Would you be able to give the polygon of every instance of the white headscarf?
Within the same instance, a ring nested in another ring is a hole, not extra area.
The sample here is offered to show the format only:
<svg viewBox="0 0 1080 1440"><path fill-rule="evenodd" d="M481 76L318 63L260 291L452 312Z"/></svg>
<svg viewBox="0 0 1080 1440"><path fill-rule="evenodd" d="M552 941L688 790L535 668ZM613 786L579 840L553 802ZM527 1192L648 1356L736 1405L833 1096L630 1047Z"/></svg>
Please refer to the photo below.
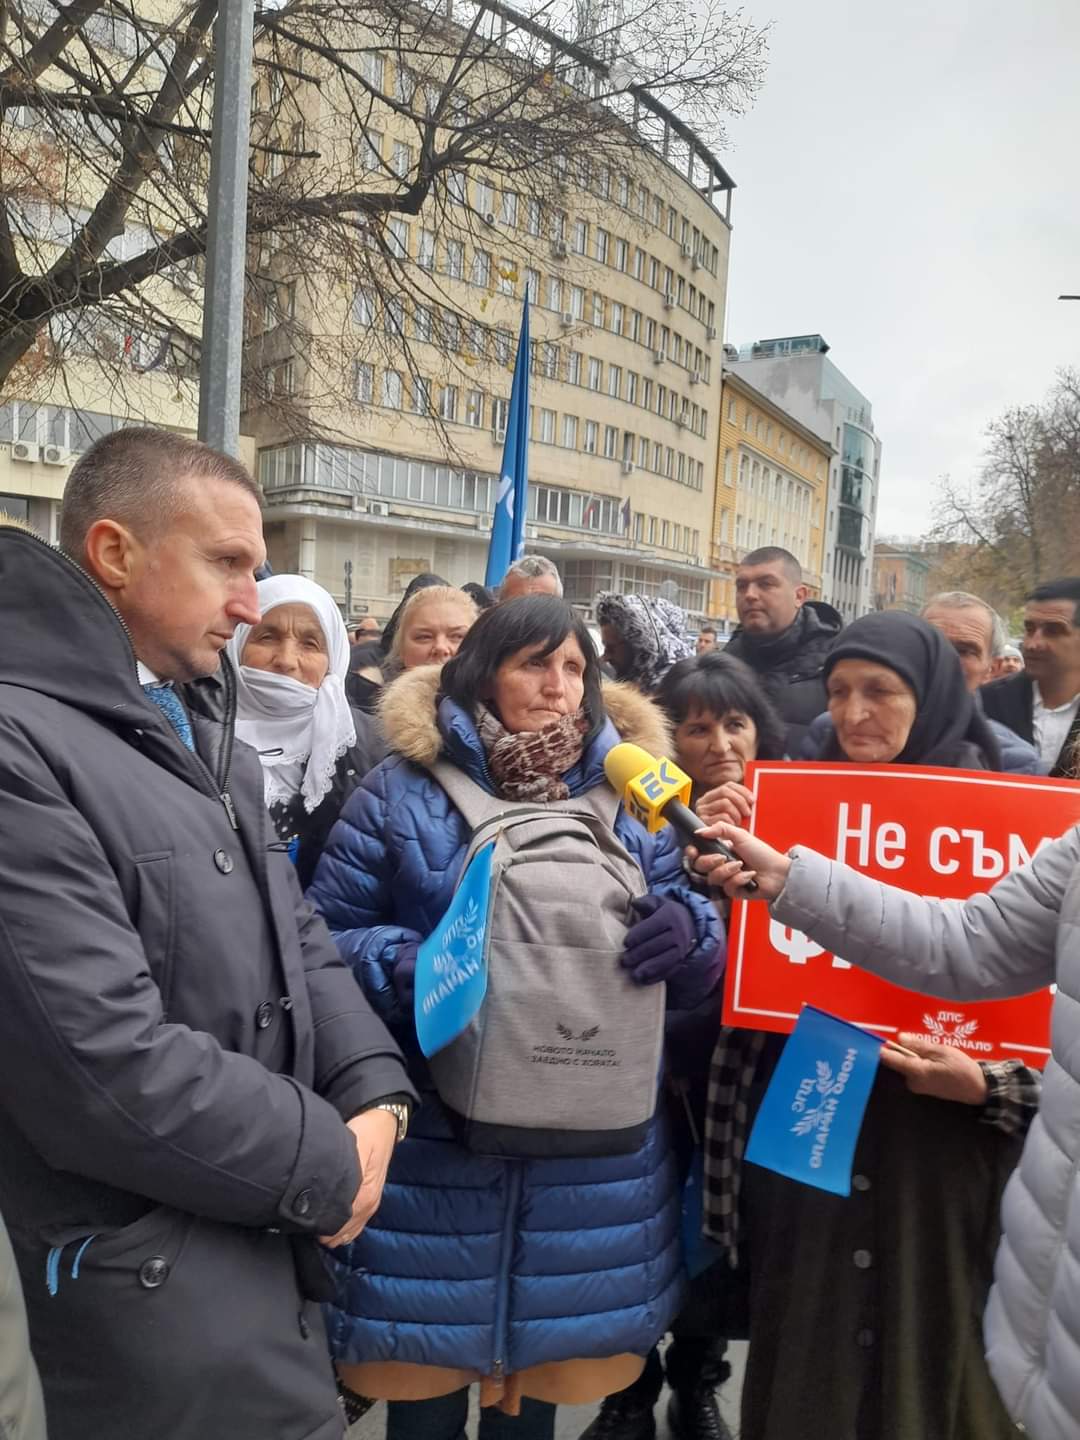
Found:
<svg viewBox="0 0 1080 1440"><path fill-rule="evenodd" d="M266 804L287 803L299 792L308 814L318 807L332 784L338 760L356 740L355 726L344 688L350 660L349 636L335 601L325 589L310 580L294 575L275 575L258 582L259 605L264 616L281 605L303 604L315 613L326 641L330 665L322 685L317 690L292 678L242 665L241 658L253 627L240 623L227 647L238 677L237 736L261 753Z"/></svg>

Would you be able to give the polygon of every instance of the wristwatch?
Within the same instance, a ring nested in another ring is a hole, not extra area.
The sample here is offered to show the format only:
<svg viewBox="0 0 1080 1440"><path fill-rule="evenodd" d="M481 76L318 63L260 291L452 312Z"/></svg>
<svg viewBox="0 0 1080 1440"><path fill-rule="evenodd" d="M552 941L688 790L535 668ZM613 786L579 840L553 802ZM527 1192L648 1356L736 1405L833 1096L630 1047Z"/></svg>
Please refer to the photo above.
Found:
<svg viewBox="0 0 1080 1440"><path fill-rule="evenodd" d="M397 1124L396 1144L402 1142L407 1135L411 1111L411 1107L406 1096L390 1096L372 1103L364 1108L365 1111L376 1110L386 1111L394 1116Z"/></svg>

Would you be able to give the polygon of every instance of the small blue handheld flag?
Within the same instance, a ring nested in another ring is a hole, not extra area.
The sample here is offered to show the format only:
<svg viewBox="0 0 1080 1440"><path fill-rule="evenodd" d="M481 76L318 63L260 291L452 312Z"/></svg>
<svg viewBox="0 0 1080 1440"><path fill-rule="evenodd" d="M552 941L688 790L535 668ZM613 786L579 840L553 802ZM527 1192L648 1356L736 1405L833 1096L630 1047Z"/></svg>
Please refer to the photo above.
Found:
<svg viewBox="0 0 1080 1440"><path fill-rule="evenodd" d="M528 502L529 384L530 354L529 321L529 295L526 289L508 413L504 449L484 582L487 587L494 588L501 583L510 565L522 555Z"/></svg>
<svg viewBox="0 0 1080 1440"><path fill-rule="evenodd" d="M745 1159L793 1179L839 1195L850 1195L852 1164L863 1117L876 1074L882 1045L881 1039L812 1007L805 1005L784 1049L762 1101L745 1152Z"/></svg>
<svg viewBox="0 0 1080 1440"><path fill-rule="evenodd" d="M485 949L491 882L491 869L494 841L478 850L458 886L450 906L430 936L419 946L415 977L414 1019L422 1054L429 1058L460 1035L480 1009L486 994L487 980Z"/></svg>

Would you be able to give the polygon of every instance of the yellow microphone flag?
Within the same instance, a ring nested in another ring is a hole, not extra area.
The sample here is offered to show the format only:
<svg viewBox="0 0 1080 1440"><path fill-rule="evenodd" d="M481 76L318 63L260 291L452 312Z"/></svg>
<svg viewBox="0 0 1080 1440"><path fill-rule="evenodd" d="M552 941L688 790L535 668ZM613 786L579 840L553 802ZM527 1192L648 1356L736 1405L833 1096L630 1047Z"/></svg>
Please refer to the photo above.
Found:
<svg viewBox="0 0 1080 1440"><path fill-rule="evenodd" d="M645 826L650 833L656 833L667 823L662 814L663 807L673 798L689 806L692 787L691 779L669 759L654 757L640 747L629 743L621 743L611 749L604 761L605 774L612 787L621 795L627 812Z"/></svg>

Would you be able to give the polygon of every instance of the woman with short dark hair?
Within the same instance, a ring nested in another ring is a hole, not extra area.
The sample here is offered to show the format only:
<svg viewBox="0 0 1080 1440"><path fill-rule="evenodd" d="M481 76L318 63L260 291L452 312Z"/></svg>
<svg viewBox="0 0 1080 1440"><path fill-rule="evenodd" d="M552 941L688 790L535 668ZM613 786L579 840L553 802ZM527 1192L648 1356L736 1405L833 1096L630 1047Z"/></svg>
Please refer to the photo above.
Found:
<svg viewBox="0 0 1080 1440"><path fill-rule="evenodd" d="M667 1005L694 1005L715 988L722 966L721 931L713 905L688 887L672 832L651 835L625 812L605 780L604 757L623 738L655 753L666 749L666 726L653 704L626 686L602 690L598 656L581 618L559 598L537 595L507 602L482 614L447 665L413 669L387 688L380 711L391 754L356 793L332 837L310 892L365 992L401 1039L424 1094L413 1130L395 1151L379 1214L347 1252L336 1252L337 1297L328 1328L342 1380L352 1390L389 1401L389 1440L458 1440L464 1433L470 1383L480 1381L481 1436L550 1440L556 1402L584 1403L630 1383L682 1301L677 1172L662 1106L621 1154L575 1139L576 1152L545 1137L542 1155L472 1149L420 1054L414 1021L416 952L448 911L474 830L461 811L504 801L506 817L561 806L560 816L587 816L587 834L567 858L561 835L528 897L530 923L558 940L517 946L549 995L584 972L611 967L619 994L640 1005L644 987L665 981ZM533 1039L588 1056L601 1024L569 1004L564 1026L533 1032L527 993L521 1003L527 1096L543 1083ZM633 1081L633 1050L612 1076L611 1096ZM610 886L613 868L630 887Z"/></svg>

